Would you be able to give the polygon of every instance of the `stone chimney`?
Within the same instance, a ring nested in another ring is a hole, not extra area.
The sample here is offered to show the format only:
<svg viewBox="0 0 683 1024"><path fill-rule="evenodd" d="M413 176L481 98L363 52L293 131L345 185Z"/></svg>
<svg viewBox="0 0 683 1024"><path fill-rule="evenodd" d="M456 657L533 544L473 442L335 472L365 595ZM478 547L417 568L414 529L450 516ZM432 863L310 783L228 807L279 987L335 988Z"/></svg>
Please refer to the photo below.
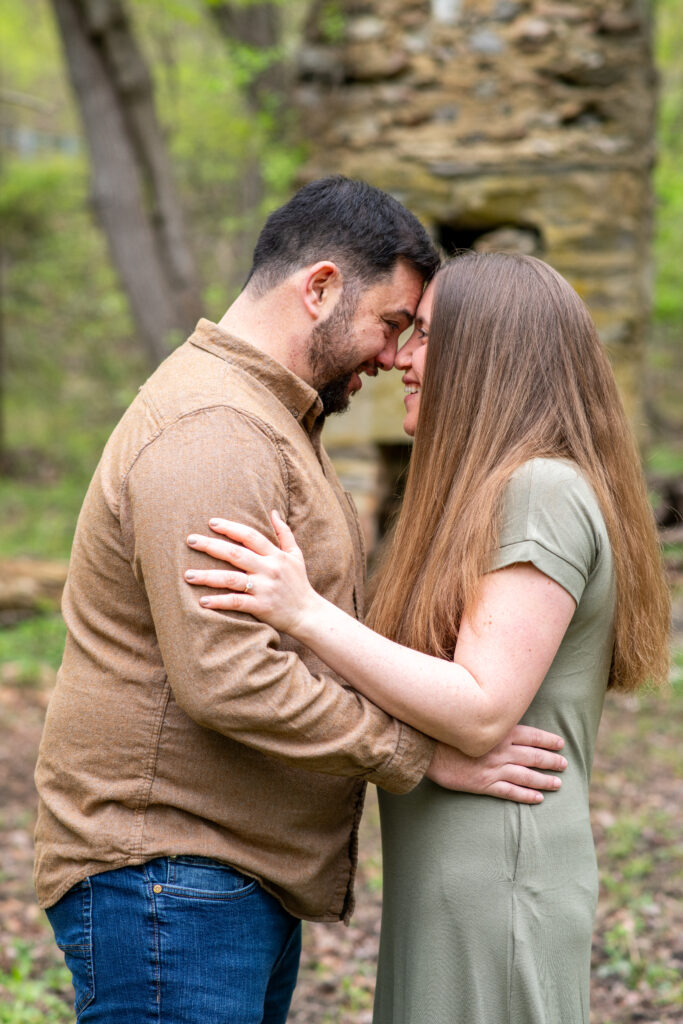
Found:
<svg viewBox="0 0 683 1024"><path fill-rule="evenodd" d="M524 251L540 256L568 278L589 306L609 352L630 416L637 430L641 428L640 389L644 338L649 314L655 85L648 0L430 0L319 0L313 5L300 58L298 101L313 149L303 175L306 180L337 172L367 180L395 195L417 214L446 253L462 248ZM390 448L402 442L402 395L397 373L372 382L355 398L353 412L326 427L328 444L350 450L361 443Z"/></svg>

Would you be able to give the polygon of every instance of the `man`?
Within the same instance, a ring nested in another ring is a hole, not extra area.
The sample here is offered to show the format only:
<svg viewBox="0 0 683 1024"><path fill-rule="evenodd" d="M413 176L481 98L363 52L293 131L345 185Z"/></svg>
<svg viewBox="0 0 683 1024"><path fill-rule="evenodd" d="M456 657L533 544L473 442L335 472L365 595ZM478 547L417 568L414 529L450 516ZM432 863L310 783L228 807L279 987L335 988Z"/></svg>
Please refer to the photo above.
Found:
<svg viewBox="0 0 683 1024"><path fill-rule="evenodd" d="M361 384L359 373L392 368L399 335L411 324L424 285L438 265L438 257L418 221L391 197L363 183L334 177L306 186L268 219L256 247L250 282L217 326L207 322L150 377L114 432L90 486L77 527L63 608L68 634L63 664L47 718L36 774L40 800L36 839L36 886L74 977L78 1021L122 1024L284 1022L297 972L301 919L346 921L351 913L357 827L367 780L400 794L426 775L445 785L483 790L492 780L460 755L391 718L335 678L310 652L246 615L207 612L183 580L183 571L197 561L184 542L216 513L270 531L269 511L277 507L296 533L314 586L346 611L361 615L364 565L358 521L319 441L324 414L342 409ZM550 754L541 766L559 767Z"/></svg>

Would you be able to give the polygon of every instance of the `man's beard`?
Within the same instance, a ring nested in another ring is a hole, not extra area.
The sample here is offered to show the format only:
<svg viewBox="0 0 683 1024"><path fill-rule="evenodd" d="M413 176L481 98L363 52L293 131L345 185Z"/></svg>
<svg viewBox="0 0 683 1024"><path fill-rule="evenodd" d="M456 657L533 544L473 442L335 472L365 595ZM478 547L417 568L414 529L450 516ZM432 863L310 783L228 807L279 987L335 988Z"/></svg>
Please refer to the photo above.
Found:
<svg viewBox="0 0 683 1024"><path fill-rule="evenodd" d="M348 284L344 288L336 307L327 319L313 328L310 342L309 357L313 381L323 404L323 416L343 412L348 408L351 395L349 388L355 370L347 370L349 354L347 346L344 361L336 350L341 342L352 337L354 315L358 301L358 291Z"/></svg>
<svg viewBox="0 0 683 1024"><path fill-rule="evenodd" d="M353 371L343 376L337 378L324 385L318 389L318 393L321 399L323 406L323 415L326 416L336 413L343 413L348 409L350 402L351 395L350 388L350 382L353 375Z"/></svg>

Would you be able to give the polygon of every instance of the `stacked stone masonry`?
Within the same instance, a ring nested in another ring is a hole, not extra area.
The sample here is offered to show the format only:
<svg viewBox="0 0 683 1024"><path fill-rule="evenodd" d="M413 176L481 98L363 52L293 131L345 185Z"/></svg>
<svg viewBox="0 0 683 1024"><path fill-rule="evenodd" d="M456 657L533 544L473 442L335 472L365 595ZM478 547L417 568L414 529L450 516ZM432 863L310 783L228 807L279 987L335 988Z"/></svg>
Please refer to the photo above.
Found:
<svg viewBox="0 0 683 1024"><path fill-rule="evenodd" d="M319 0L312 8L300 60L298 100L313 147L304 175L307 180L337 172L368 180L397 196L418 215L447 253L459 248L522 250L542 257L565 275L588 303L609 352L633 422L640 429L639 389L644 339L649 312L655 78L651 50L650 5L642 0L552 2L548 0L378 0ZM355 411L328 426L331 446L399 442L404 407L397 373L372 382L355 400Z"/></svg>

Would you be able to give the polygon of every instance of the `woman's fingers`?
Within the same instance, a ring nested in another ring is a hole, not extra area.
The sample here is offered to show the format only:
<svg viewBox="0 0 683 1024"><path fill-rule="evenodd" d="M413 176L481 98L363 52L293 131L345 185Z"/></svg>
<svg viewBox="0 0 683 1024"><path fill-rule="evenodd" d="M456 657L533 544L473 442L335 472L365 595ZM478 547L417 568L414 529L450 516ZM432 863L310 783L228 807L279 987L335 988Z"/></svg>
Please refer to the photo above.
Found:
<svg viewBox="0 0 683 1024"><path fill-rule="evenodd" d="M246 592L250 576L244 573L225 570L202 570L190 569L184 575L185 580L194 585L201 585L216 589L225 589L238 592Z"/></svg>
<svg viewBox="0 0 683 1024"><path fill-rule="evenodd" d="M552 791L561 788L561 781L557 776L542 773L519 765L511 764L501 774L501 781L521 787Z"/></svg>
<svg viewBox="0 0 683 1024"><path fill-rule="evenodd" d="M544 748L550 750L559 750L563 748L564 744L564 740L556 734L531 726L518 724L511 731L508 738L512 743L532 747Z"/></svg>
<svg viewBox="0 0 683 1024"><path fill-rule="evenodd" d="M199 602L203 607L218 610L240 611L256 615L258 610L257 603L255 598L246 593L242 593L233 592L223 594L202 596Z"/></svg>
<svg viewBox="0 0 683 1024"><path fill-rule="evenodd" d="M543 802L544 796L536 790L517 786L502 781L495 784L487 791L487 795L514 802L528 804L537 804Z"/></svg>
<svg viewBox="0 0 683 1024"><path fill-rule="evenodd" d="M529 768L553 771L564 771L567 766L567 760L561 754L541 748L515 745L510 748L501 752L507 761Z"/></svg>
<svg viewBox="0 0 683 1024"><path fill-rule="evenodd" d="M243 546L197 534L191 534L187 539L187 544L195 550L203 552L217 559L231 564L246 571L254 572L258 570L261 556ZM273 552L277 550L271 545Z"/></svg>
<svg viewBox="0 0 683 1024"><path fill-rule="evenodd" d="M287 553L294 553L301 554L299 549L293 534L286 522L281 517L277 511L273 510L271 513L271 520L279 542L281 550Z"/></svg>
<svg viewBox="0 0 683 1024"><path fill-rule="evenodd" d="M531 803L539 803L542 799L540 791L554 792L561 788L561 780L553 775L548 775L514 764L510 764L500 773L500 777L488 789L489 795L518 802Z"/></svg>
<svg viewBox="0 0 683 1024"><path fill-rule="evenodd" d="M211 519L209 523L210 528L215 532L231 538L248 549L260 555L269 555L278 550L267 537L257 530L243 524L217 517Z"/></svg>
<svg viewBox="0 0 683 1024"><path fill-rule="evenodd" d="M543 798L539 790L554 792L561 788L561 780L553 775L548 775L514 764L509 764L501 774L497 781L491 784L487 791L489 795L504 799L525 803L540 803Z"/></svg>

